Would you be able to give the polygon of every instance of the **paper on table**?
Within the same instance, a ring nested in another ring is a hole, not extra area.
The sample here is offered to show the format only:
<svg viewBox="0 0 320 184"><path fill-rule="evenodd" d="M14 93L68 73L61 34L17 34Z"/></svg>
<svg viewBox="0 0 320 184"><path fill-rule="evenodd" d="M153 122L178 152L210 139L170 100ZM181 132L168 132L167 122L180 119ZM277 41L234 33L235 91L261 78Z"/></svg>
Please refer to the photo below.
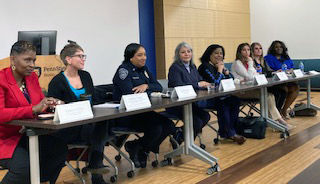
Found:
<svg viewBox="0 0 320 184"><path fill-rule="evenodd" d="M310 70L312 71L309 71L309 74L313 75L318 74L320 73L314 70Z"/></svg>
<svg viewBox="0 0 320 184"><path fill-rule="evenodd" d="M109 102L106 103L92 106L95 108L117 108L121 105L120 104L116 103L107 103Z"/></svg>

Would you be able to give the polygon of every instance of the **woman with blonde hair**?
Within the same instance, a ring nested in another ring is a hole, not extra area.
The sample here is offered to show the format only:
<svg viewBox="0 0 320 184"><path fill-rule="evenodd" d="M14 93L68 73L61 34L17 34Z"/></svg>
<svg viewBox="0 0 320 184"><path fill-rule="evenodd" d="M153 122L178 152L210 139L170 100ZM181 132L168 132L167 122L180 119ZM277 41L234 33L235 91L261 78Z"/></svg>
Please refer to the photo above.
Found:
<svg viewBox="0 0 320 184"><path fill-rule="evenodd" d="M241 81L245 82L248 81L252 81L255 75L259 75L254 67L254 62L252 58L250 57L251 53L251 48L249 44L247 43L242 43L237 47L236 61L233 62L232 67L232 74ZM268 110L270 115L272 119L284 125L290 130L293 126L289 124L285 121L284 120L276 107L274 95L272 93L268 92L267 100L268 104ZM241 98L255 98L259 99L260 97L260 90L254 90L246 92L243 94L239 94L238 97Z"/></svg>

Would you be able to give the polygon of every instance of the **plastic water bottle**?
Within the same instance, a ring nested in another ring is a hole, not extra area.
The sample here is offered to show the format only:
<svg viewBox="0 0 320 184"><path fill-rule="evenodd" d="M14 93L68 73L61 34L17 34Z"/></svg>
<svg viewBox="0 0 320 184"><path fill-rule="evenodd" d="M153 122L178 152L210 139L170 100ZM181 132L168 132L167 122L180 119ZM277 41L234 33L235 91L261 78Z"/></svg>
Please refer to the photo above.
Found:
<svg viewBox="0 0 320 184"><path fill-rule="evenodd" d="M304 65L302 61L301 60L299 64L299 68L303 73L304 71Z"/></svg>
<svg viewBox="0 0 320 184"><path fill-rule="evenodd" d="M287 70L287 65L285 64L283 64L281 68L282 70L282 71L286 72Z"/></svg>
<svg viewBox="0 0 320 184"><path fill-rule="evenodd" d="M256 70L258 73L262 73L262 68L260 64L257 64L256 69Z"/></svg>

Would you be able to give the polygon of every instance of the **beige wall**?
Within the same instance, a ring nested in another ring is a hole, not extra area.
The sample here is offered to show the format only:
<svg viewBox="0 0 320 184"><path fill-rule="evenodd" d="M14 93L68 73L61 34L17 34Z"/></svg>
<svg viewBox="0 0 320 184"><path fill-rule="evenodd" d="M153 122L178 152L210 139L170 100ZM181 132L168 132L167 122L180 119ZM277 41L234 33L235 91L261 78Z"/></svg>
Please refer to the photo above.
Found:
<svg viewBox="0 0 320 184"><path fill-rule="evenodd" d="M167 76L168 70L173 60L174 50L178 43L185 41L189 43L193 47L194 53L194 60L197 66L200 63L199 58L207 47L211 44L216 43L223 45L226 51L226 55L225 62L232 62L234 59L237 46L243 42L250 42L250 17L249 0L154 0L155 11L156 45L157 72L158 78L166 78Z"/></svg>

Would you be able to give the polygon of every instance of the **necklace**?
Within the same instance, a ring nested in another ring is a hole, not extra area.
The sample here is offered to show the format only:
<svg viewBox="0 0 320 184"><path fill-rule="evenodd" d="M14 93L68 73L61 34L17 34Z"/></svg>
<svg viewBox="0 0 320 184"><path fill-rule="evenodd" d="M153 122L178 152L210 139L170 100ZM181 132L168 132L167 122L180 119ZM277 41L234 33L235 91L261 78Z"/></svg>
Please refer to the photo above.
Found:
<svg viewBox="0 0 320 184"><path fill-rule="evenodd" d="M26 88L25 86L25 82L23 80L20 87L20 91L24 92Z"/></svg>

